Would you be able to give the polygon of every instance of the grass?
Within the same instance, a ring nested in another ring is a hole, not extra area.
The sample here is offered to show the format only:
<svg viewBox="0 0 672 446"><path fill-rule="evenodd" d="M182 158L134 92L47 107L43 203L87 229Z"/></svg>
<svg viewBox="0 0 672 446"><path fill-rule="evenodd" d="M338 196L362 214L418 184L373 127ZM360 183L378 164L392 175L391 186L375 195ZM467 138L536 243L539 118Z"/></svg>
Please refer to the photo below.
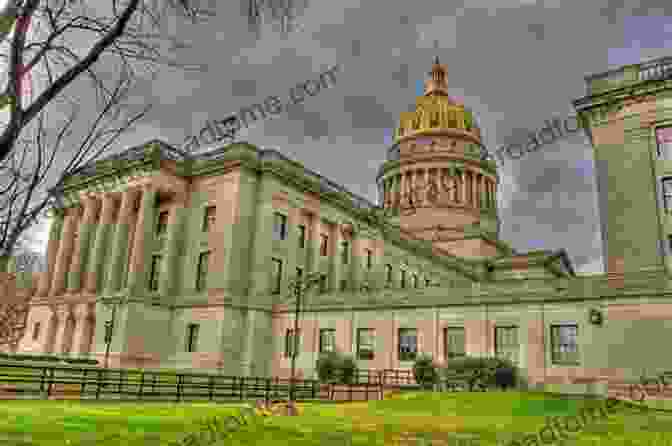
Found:
<svg viewBox="0 0 672 446"><path fill-rule="evenodd" d="M263 424L250 425L217 444L281 446L336 446L421 445L413 437L430 434L434 445L468 444L454 441L459 437L471 437L478 440L470 444L487 446L506 445L510 439L536 433L544 426L546 417L575 415L587 402L534 393L493 391L485 393L435 393L427 392L405 393L389 400L338 404L328 403L298 404L302 414L297 417L273 417L263 419ZM188 403L168 404L161 403L52 401L0 401L0 444L23 446L151 446L166 445L200 429L199 420L236 414L241 404ZM598 420L571 436L570 444L580 446L612 445L619 446L672 446L661 441L661 434L672 432L672 413L644 412L620 407L606 420Z"/></svg>

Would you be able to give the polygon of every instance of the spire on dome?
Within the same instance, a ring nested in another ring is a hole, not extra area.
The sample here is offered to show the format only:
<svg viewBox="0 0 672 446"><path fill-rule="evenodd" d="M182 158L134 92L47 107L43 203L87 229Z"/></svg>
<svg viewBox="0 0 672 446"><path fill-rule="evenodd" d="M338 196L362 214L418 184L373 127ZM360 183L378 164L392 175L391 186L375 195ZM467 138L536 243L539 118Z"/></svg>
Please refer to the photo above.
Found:
<svg viewBox="0 0 672 446"><path fill-rule="evenodd" d="M432 70L428 73L431 78L425 81L424 96L430 96L434 95L447 96L447 66L440 63L438 55L434 57L434 62L432 66Z"/></svg>

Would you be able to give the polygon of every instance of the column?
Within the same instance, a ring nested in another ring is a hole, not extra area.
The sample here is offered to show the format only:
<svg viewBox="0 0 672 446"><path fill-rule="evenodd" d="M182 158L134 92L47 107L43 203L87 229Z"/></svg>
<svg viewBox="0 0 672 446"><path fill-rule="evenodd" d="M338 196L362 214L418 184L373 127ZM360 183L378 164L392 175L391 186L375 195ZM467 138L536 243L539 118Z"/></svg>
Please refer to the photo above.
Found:
<svg viewBox="0 0 672 446"><path fill-rule="evenodd" d="M484 177L481 173L481 175L479 175L479 187L478 185L479 193L479 207L481 208L486 207L485 198L485 188Z"/></svg>
<svg viewBox="0 0 672 446"><path fill-rule="evenodd" d="M273 243L273 216L274 210L271 198L271 193L267 188L269 184L265 183L258 186L263 189L259 192L262 201L257 205L255 226L253 229L253 250L251 254L250 289L250 296L270 295L271 290L271 255ZM286 294L287 291L281 288L281 296ZM283 261L283 270L286 266Z"/></svg>
<svg viewBox="0 0 672 446"><path fill-rule="evenodd" d="M62 238L59 247L58 253L55 264L50 295L55 296L59 295L64 292L65 288L66 276L67 270L69 266L73 248L76 227L78 216L78 208L69 208L65 217L64 226L62 233Z"/></svg>
<svg viewBox="0 0 672 446"><path fill-rule="evenodd" d="M406 192L407 186L407 179L404 171L400 176L400 195L401 193L400 207L405 207L407 203L407 194L406 196L407 190Z"/></svg>
<svg viewBox="0 0 672 446"><path fill-rule="evenodd" d="M46 270L41 274L40 278L37 296L42 297L46 297L49 291L53 274L63 227L64 213L60 210L53 209L52 214L52 221L50 229L49 238L47 249L47 261Z"/></svg>
<svg viewBox="0 0 672 446"><path fill-rule="evenodd" d="M118 291L120 287L121 276L124 269L124 262L126 262L128 257L129 241L129 236L132 229L131 225L132 215L134 210L138 192L137 189L127 189L122 194L121 205L117 221L115 227L115 232L112 241L112 247L110 259L111 262L106 284L105 291L108 294L112 294Z"/></svg>
<svg viewBox="0 0 672 446"><path fill-rule="evenodd" d="M384 203L384 184L383 180L380 180L378 183L378 204L381 205Z"/></svg>
<svg viewBox="0 0 672 446"><path fill-rule="evenodd" d="M330 277L329 279L331 291L340 291L340 282L342 278L342 270L348 266L342 264L341 253L342 251L341 246L342 242L346 240L342 232L342 224L338 223L334 223L336 224L330 225L332 229L330 237L332 240L332 249L330 261Z"/></svg>
<svg viewBox="0 0 672 446"><path fill-rule="evenodd" d="M363 269L366 265L366 256L362 245L361 234L353 231L351 242L351 255L349 273L350 289L355 292L359 292L363 281L364 272ZM369 287L371 287L372 283L369 283Z"/></svg>
<svg viewBox="0 0 672 446"><path fill-rule="evenodd" d="M75 323L72 339L72 355L78 357L86 356L90 353L95 325L95 304L81 303L74 308L73 314Z"/></svg>
<svg viewBox="0 0 672 446"><path fill-rule="evenodd" d="M301 221L301 210L293 206L290 206L288 210L288 227L287 238L285 242L287 244L285 265L283 265L283 274L282 283L285 288L289 282L288 281L294 279L296 275L297 259L297 255L299 247L299 234L298 227Z"/></svg>
<svg viewBox="0 0 672 446"><path fill-rule="evenodd" d="M473 172L472 171L470 180L471 188L471 195L472 205L474 208L478 208L477 191L477 174Z"/></svg>
<svg viewBox="0 0 672 446"><path fill-rule="evenodd" d="M241 357L241 376L251 376L253 367L252 367L254 360L254 349L256 312L252 310L247 310L247 314L245 318L245 327L243 343L242 342L243 349Z"/></svg>
<svg viewBox="0 0 672 446"><path fill-rule="evenodd" d="M90 293L95 293L104 286L105 272L107 264L105 260L107 252L109 234L113 225L115 211L116 209L116 197L111 193L104 193L102 196L102 207L93 245L89 261L88 274L85 275L85 290Z"/></svg>
<svg viewBox="0 0 672 446"><path fill-rule="evenodd" d="M159 284L159 292L161 296L169 296L174 290L176 283L176 278L179 273L176 269L179 250L179 243L184 236L182 228L186 206L186 194L179 193L174 195L174 203L171 209L168 221L168 230L167 245L165 249L166 255L162 264L161 281Z"/></svg>
<svg viewBox="0 0 672 446"><path fill-rule="evenodd" d="M466 206L467 204L467 184L466 171L463 171L461 175L461 194L460 198L461 204Z"/></svg>
<svg viewBox="0 0 672 446"><path fill-rule="evenodd" d="M53 353L55 344L56 336L58 329L58 314L56 310L58 308L54 305L50 305L51 315L48 321L47 329L45 338L44 343L43 353L48 354Z"/></svg>
<svg viewBox="0 0 672 446"><path fill-rule="evenodd" d="M74 252L69 274L68 289L71 293L80 292L82 285L82 276L84 272L84 267L87 263L89 252L89 244L91 239L92 231L98 209L99 204L98 200L93 197L85 197L81 200L84 202L84 213L79 226L79 237L77 245Z"/></svg>
<svg viewBox="0 0 672 446"><path fill-rule="evenodd" d="M143 186L141 198L141 202L134 231L132 255L129 271L128 284L129 294L144 294L148 288L147 279L146 275L149 269L147 266L150 262L146 254L152 239L156 209L156 203L158 192L152 184Z"/></svg>
<svg viewBox="0 0 672 446"><path fill-rule="evenodd" d="M320 218L318 214L313 214L311 217L310 243L312 246L310 257L310 272L315 272L319 271L320 259L320 246L321 240L320 233L321 227L320 222Z"/></svg>
<svg viewBox="0 0 672 446"><path fill-rule="evenodd" d="M55 312L56 318L58 321L53 343L53 348L52 352L57 355L63 354L64 352L69 351L70 345L72 338L72 333L74 317L72 314L72 305L68 304L61 304L56 307Z"/></svg>

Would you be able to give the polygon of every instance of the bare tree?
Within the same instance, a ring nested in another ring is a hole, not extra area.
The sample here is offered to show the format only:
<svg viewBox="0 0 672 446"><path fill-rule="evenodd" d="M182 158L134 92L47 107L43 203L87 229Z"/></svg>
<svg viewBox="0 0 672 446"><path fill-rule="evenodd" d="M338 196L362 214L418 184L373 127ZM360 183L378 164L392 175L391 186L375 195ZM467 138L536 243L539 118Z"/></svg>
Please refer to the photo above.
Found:
<svg viewBox="0 0 672 446"><path fill-rule="evenodd" d="M158 67L168 65L183 69L200 70L204 67L183 65L167 56L166 42L172 42L173 48L188 47L166 32L162 19L166 17L166 12L178 13L194 22L202 18L201 11L192 7L194 0L111 0L107 2L85 2L77 0L11 0L0 26L12 29L4 33L0 28L0 57L5 63L5 83L0 85L0 102L5 104L6 123L0 125L0 271L6 270L6 264L22 234L57 201L57 197L48 195L47 191L60 184L82 166L106 153L115 141L147 113L150 105L137 112L128 102L129 94L143 75L155 75ZM26 73L33 74L37 72L44 75L43 84L34 97L25 97ZM72 95L65 87L80 88L79 95ZM91 47L81 52L82 42L92 43ZM95 104L84 103L87 98L95 99ZM84 81L88 81L91 91L86 91Z"/></svg>
<svg viewBox="0 0 672 446"><path fill-rule="evenodd" d="M59 194L52 193L83 166L111 150L112 144L144 117L151 106L142 104L137 110L129 100L134 89L145 75L155 76L157 68L167 65L185 70L202 70L203 66L181 64L170 58L164 44L172 42L172 49L187 47L165 31L162 20L168 12L196 22L202 18L201 11L192 8L192 0L114 0L95 2L76 0L9 0L9 5L0 15L0 71L5 77L0 83L0 113L8 117L0 124L0 346L15 348L24 331L30 294L16 272L6 273L13 254L17 271L33 272L36 259L23 248L29 245L26 231L51 208L60 207ZM27 75L42 75L42 83L26 95Z"/></svg>

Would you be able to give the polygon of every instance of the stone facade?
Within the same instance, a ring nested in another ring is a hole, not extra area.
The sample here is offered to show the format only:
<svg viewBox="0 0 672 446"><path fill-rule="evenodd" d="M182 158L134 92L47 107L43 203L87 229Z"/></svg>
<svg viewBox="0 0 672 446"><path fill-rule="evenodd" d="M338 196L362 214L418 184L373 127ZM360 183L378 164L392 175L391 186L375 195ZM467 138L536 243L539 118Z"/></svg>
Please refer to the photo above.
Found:
<svg viewBox="0 0 672 446"><path fill-rule="evenodd" d="M18 351L95 357L113 367L157 367L199 369L232 375L288 376L291 364L286 351L288 331L294 328L294 309L288 282L298 273L322 272L326 278L322 290L308 292L300 319L299 376L312 377L318 353L331 347L353 354L363 369L411 368L406 351L427 352L442 364L456 354L509 356L518 362L530 384L564 385L587 380L622 379L647 370L672 369L672 359L647 346L669 337L672 314L668 238L672 231L659 183L669 166L656 156L655 128L672 125L672 85L663 79L610 87L606 106L591 93L574 104L590 125L600 179L600 208L607 251L607 275L575 275L565 251L517 253L499 239L496 206L497 173L493 162L483 157L479 130L469 110L447 97L446 69L437 60L416 111L402 116L395 143L379 173L380 207L360 198L273 150L262 150L241 142L193 158L156 140L80 170L59 190L64 206L55 212L47 253L48 269L42 276L24 279L19 289L33 296L25 334ZM111 344L105 344L105 322L115 320ZM599 108L622 104L598 118ZM381 219L380 209L392 215Z"/></svg>

